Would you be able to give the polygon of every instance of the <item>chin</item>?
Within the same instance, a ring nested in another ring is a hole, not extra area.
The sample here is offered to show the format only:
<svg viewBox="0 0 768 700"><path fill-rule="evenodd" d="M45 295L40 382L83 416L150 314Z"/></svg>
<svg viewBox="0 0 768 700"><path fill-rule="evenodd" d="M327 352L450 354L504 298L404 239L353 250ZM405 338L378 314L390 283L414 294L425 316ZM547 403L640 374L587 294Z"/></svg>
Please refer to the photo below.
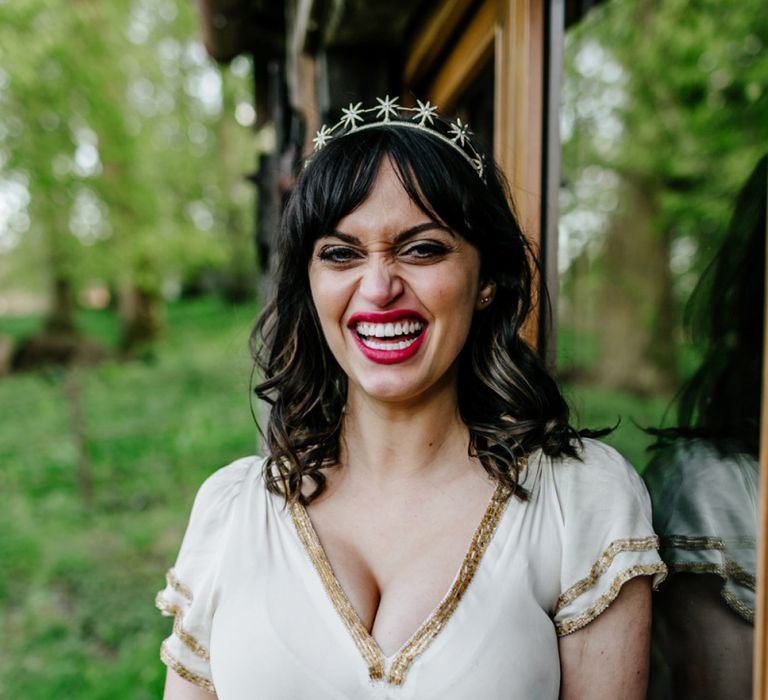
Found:
<svg viewBox="0 0 768 700"><path fill-rule="evenodd" d="M385 403L402 403L410 401L423 392L420 388L401 381L366 381L361 384L357 384L356 387L360 394L366 398Z"/></svg>
<svg viewBox="0 0 768 700"><path fill-rule="evenodd" d="M423 376L409 376L400 368L388 371L386 367L380 367L375 371L367 372L358 380L350 380L350 390L354 385L354 390L361 396L371 400L389 404L403 404L415 402L422 398L442 393L455 378L450 370L444 373L436 381L434 377Z"/></svg>

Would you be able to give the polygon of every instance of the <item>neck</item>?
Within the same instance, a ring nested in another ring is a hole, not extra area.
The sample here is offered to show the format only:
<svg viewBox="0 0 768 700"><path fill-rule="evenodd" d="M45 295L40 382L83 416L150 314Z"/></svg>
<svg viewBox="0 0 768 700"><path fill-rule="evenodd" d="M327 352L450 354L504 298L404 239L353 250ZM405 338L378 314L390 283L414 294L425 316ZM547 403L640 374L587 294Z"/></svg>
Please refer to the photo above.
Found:
<svg viewBox="0 0 768 700"><path fill-rule="evenodd" d="M378 489L396 487L398 483L429 479L447 479L465 472L471 461L467 454L469 431L459 417L455 386L445 387L434 395L404 404L378 402L351 390L348 400L343 427L341 456L346 478L355 480L360 476L368 486Z"/></svg>

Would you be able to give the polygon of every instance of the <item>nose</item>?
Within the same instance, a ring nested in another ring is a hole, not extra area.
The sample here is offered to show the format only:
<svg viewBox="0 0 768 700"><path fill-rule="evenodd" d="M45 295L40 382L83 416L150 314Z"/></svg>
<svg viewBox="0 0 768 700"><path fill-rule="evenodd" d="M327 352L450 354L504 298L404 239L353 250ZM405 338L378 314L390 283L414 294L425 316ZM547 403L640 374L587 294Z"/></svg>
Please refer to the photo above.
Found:
<svg viewBox="0 0 768 700"><path fill-rule="evenodd" d="M359 283L359 292L366 301L378 307L385 307L394 301L403 293L404 285L393 264L380 256L372 255L369 259L362 272L362 276Z"/></svg>

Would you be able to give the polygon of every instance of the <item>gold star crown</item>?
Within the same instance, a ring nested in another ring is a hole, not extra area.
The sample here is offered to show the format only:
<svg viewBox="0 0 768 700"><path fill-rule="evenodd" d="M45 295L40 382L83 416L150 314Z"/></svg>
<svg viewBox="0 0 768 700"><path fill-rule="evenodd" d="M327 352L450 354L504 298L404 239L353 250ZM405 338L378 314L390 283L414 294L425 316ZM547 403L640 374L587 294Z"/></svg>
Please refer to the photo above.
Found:
<svg viewBox="0 0 768 700"><path fill-rule="evenodd" d="M451 123L440 118L437 112L437 108L428 101L424 102L417 100L417 107L405 107L398 104L396 98L390 98L388 94L383 98L376 98L378 105L366 108L362 108L362 102L352 103L342 110L343 117L333 126L323 125L313 140L315 152L319 151L332 140L351 133L385 125L417 129L429 133L456 149L469 163L481 179L485 182L485 157L477 151L470 137L472 133L467 125L458 118Z"/></svg>

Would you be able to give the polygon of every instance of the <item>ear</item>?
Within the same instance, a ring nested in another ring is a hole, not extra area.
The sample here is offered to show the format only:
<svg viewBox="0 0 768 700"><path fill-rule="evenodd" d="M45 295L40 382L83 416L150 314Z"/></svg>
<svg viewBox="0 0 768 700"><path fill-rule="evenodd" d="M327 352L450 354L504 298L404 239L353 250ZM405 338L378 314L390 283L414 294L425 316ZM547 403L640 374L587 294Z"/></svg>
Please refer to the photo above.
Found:
<svg viewBox="0 0 768 700"><path fill-rule="evenodd" d="M480 310L487 308L491 303L493 299L495 291L495 282L489 282L482 286L479 291L475 309Z"/></svg>

